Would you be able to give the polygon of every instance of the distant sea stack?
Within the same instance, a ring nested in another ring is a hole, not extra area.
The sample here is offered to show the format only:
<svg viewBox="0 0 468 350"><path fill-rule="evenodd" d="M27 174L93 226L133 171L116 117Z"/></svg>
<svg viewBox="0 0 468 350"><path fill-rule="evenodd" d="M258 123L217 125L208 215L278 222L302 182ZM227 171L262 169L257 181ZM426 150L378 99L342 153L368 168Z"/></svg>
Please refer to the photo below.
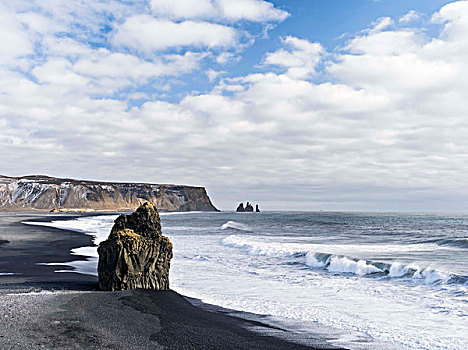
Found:
<svg viewBox="0 0 468 350"><path fill-rule="evenodd" d="M240 203L236 210L236 212L254 212L254 209L252 205L248 202L247 201L245 208L243 203ZM257 203L255 210L255 212L260 212L260 210L258 205Z"/></svg>
<svg viewBox="0 0 468 350"><path fill-rule="evenodd" d="M35 175L22 177L12 177L0 176L0 211L93 211L97 210L106 211L117 211L134 210L147 201L153 203L159 210L170 211L218 211L211 202L204 187L194 187L190 186L140 183L116 183L65 179Z"/></svg>
<svg viewBox="0 0 468 350"><path fill-rule="evenodd" d="M131 215L120 215L116 220L108 239L100 244L98 248L99 260L98 265L99 289L108 291L134 289L139 288L161 290L169 289L169 277L170 261L173 255L171 242L168 238L162 235L160 219L157 210L152 203L147 202L142 205Z"/></svg>

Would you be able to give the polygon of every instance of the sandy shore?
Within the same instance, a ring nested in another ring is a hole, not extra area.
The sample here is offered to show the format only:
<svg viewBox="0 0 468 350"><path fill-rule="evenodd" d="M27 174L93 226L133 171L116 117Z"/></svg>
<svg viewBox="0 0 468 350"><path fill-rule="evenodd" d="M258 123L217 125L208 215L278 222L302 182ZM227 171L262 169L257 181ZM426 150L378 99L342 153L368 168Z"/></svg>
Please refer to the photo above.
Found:
<svg viewBox="0 0 468 350"><path fill-rule="evenodd" d="M70 249L92 244L91 237L80 233L44 227L26 226L20 221L29 220L71 219L71 215L53 216L49 215L31 216L23 214L11 215L1 214L0 219L0 293L0 349L7 349L293 349L336 349L326 343L325 339L307 338L307 345L285 340L295 338L294 334L262 321L262 316L235 314L224 310L193 302L173 291L155 291L139 290L116 292L102 292L97 290L97 280L95 276L73 273L55 273L57 266L37 265L41 263L58 263L80 259L69 254ZM72 269L60 265L61 270Z"/></svg>

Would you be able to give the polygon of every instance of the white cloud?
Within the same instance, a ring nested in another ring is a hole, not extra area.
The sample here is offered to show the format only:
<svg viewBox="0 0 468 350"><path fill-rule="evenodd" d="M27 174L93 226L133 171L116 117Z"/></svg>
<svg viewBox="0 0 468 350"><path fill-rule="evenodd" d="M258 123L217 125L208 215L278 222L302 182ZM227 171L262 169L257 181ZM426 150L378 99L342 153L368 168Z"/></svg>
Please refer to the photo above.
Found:
<svg viewBox="0 0 468 350"><path fill-rule="evenodd" d="M392 31L378 32L357 37L349 41L345 48L347 50L353 54L364 54L368 53L374 55L389 55L410 54L420 49L420 46L424 39L420 34L412 31L402 31Z"/></svg>
<svg viewBox="0 0 468 350"><path fill-rule="evenodd" d="M45 83L61 85L67 85L72 87L77 86L86 86L90 81L89 79L78 74L72 71L71 63L67 60L63 58L55 58L48 61L43 65L34 68L32 72L33 74L40 83Z"/></svg>
<svg viewBox="0 0 468 350"><path fill-rule="evenodd" d="M15 13L10 11L5 7L0 5L0 64L15 64L16 58L34 53L33 46L28 37L27 34L22 25L16 18Z"/></svg>
<svg viewBox="0 0 468 350"><path fill-rule="evenodd" d="M449 4L445 6L438 12L433 15L432 21L436 23L440 23L444 24L443 32L441 38L448 40L456 40L466 48L466 43L462 38L466 36L466 32L468 29L468 22L467 18L468 14L468 1L458 1Z"/></svg>
<svg viewBox="0 0 468 350"><path fill-rule="evenodd" d="M198 0L195 7L192 0L151 0L151 9L155 15L178 19L188 19L211 18L217 15L216 9L210 0Z"/></svg>
<svg viewBox="0 0 468 350"><path fill-rule="evenodd" d="M372 26L367 30L364 32L370 33L374 33L379 32L385 29L386 29L394 24L394 21L389 17L381 17L372 23Z"/></svg>
<svg viewBox="0 0 468 350"><path fill-rule="evenodd" d="M28 75L0 66L0 157L4 172L12 175L39 171L57 175L113 180L148 181L196 184L207 186L216 203L227 209L237 198L256 197L266 203L283 205L286 197L298 209L309 209L316 205L324 209L435 209L438 200L467 202L468 153L466 103L468 96L468 39L465 34L468 27L468 2L459 2L443 7L433 18L441 27L441 33L435 37L424 36L420 28L399 29L391 19L372 24L369 30L358 33L344 47L327 53L320 44L289 36L283 40L279 49L265 55L261 72L221 79L212 91L186 96L178 102L150 101L136 106L111 98L118 89L132 87L128 99L146 98L152 94L140 92L138 84L155 77L174 75L197 68L203 58L229 57L230 53L185 52L139 57L111 46L97 49L75 37L62 38L42 31L39 21L30 30L17 23L9 27L29 42L40 31L44 61L30 61L32 68ZM144 50L152 53L151 33L146 33ZM210 38L201 44L189 36L192 44L208 47L217 40ZM319 65L325 69L318 82L312 79ZM213 78L219 73L216 67L206 67L206 74ZM22 56L29 48L11 51ZM184 45L175 35L176 45ZM456 202L450 209L461 209ZM150 22L162 20L148 17ZM409 207L400 207L403 200Z"/></svg>
<svg viewBox="0 0 468 350"><path fill-rule="evenodd" d="M27 27L30 33L33 32L38 33L42 35L47 34L54 33L67 30L67 27L62 23L60 23L39 13L28 12L18 13L17 17L18 21L19 21Z"/></svg>
<svg viewBox="0 0 468 350"><path fill-rule="evenodd" d="M211 69L210 69L206 71L206 73L208 77L211 82L215 80L221 75L225 74L227 72L223 71L218 71Z"/></svg>
<svg viewBox="0 0 468 350"><path fill-rule="evenodd" d="M151 78L169 76L177 76L194 70L205 55L196 53L187 52L182 55L166 55L152 61L146 61L135 56L127 54L109 52L107 49L88 49L85 54L72 61L63 57L51 57L43 64L36 66L32 71L32 75L42 84L58 85L73 90L74 95L80 93L84 95L89 94L111 95L121 89L131 86L138 86L144 84Z"/></svg>
<svg viewBox="0 0 468 350"><path fill-rule="evenodd" d="M220 21L229 21L233 22L243 20L257 22L282 21L290 15L285 11L275 8L273 4L269 2L261 0L203 0L197 1L197 5L193 7L193 1L187 0L151 0L151 6L154 14L175 19L210 19Z"/></svg>
<svg viewBox="0 0 468 350"><path fill-rule="evenodd" d="M216 0L217 4L221 11L222 15L226 18L234 21L241 20L245 20L262 22L267 21L282 21L290 15L286 12L275 8L273 4L269 2L260 0L238 0L234 1L228 0Z"/></svg>
<svg viewBox="0 0 468 350"><path fill-rule="evenodd" d="M116 78L128 78L138 80L142 83L146 78L167 75L176 75L190 71L197 66L199 59L204 56L188 52L183 55L166 55L166 62L146 61L132 55L119 53L112 53L105 49L101 49L92 52L90 56L86 57L82 57L73 64L74 70L84 76Z"/></svg>
<svg viewBox="0 0 468 350"><path fill-rule="evenodd" d="M239 59L240 58L233 53L231 52L223 52L216 57L216 62L222 65L223 65L231 61L234 61Z"/></svg>
<svg viewBox="0 0 468 350"><path fill-rule="evenodd" d="M288 36L281 41L290 49L283 49L267 54L264 60L264 64L269 65L274 65L286 68L289 75L299 78L306 78L315 73L316 67L325 53L325 51L321 44L317 43L311 43L306 40L302 40L294 37Z"/></svg>
<svg viewBox="0 0 468 350"><path fill-rule="evenodd" d="M411 10L403 16L398 19L399 23L408 23L416 21L420 19L420 15L415 11L413 10Z"/></svg>
<svg viewBox="0 0 468 350"><path fill-rule="evenodd" d="M137 15L129 18L118 28L113 40L114 44L121 47L126 47L136 51L148 53L173 47L184 47L193 46L201 48L204 47L212 48L219 47L223 48L230 47L236 44L237 40L237 33L233 28L226 26L204 22L187 21L175 22L163 19L156 19L147 15Z"/></svg>

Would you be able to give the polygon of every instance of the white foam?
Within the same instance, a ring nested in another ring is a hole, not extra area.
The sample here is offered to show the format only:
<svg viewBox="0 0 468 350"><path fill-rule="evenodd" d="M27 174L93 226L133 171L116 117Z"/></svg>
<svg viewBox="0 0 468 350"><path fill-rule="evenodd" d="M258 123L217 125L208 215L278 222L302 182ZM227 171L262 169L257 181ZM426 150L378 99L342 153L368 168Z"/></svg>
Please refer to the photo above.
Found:
<svg viewBox="0 0 468 350"><path fill-rule="evenodd" d="M56 294L57 292L52 291L48 290L42 290L40 291L34 291L21 293L9 293L6 295L13 296L48 296Z"/></svg>
<svg viewBox="0 0 468 350"><path fill-rule="evenodd" d="M460 294L459 300L444 304L445 294L453 296L453 287L465 292L464 286L436 286L424 283L411 284L404 282L395 283L382 272L380 278L362 278L357 276L379 272L379 268L362 259L353 259L343 256L311 252L302 244L274 242L279 238L239 235L218 238L222 246L213 244L212 237L182 235L171 237L175 247L185 255L175 254L171 269L171 287L182 294L227 308L321 324L356 333L359 339L368 339L369 336L391 342L390 347L380 347L368 341L362 344L358 341L351 344L345 343L341 346L351 349L398 349L465 350L467 335L462 331L467 309L466 295ZM300 261L304 263L308 260L321 270L285 264L285 262ZM209 261L195 261L190 253L211 257ZM336 274L323 272L332 261L331 270L341 271ZM397 264L392 271L397 272ZM328 246L320 245L323 250Z"/></svg>
<svg viewBox="0 0 468 350"><path fill-rule="evenodd" d="M93 243L96 245L107 239L114 222L118 215L102 215L96 216L82 217L71 220L60 220L49 222L40 222L26 221L22 224L50 227L78 232L82 232L93 237Z"/></svg>
<svg viewBox="0 0 468 350"><path fill-rule="evenodd" d="M368 264L366 261L362 260L355 261L346 257L333 256L330 260L327 270L331 272L348 273L352 273L357 275L362 276L374 273L379 273L383 271L374 266Z"/></svg>
<svg viewBox="0 0 468 350"><path fill-rule="evenodd" d="M284 258L296 257L300 259L305 256L303 263L312 268L324 269L330 272L335 273L354 274L360 276L379 274L383 274L391 278L396 278L406 276L416 281L420 280L424 283L428 284L448 282L452 277L452 274L427 267L425 269L415 265L405 265L397 262L389 263L384 263L368 261L338 254L325 253L324 250L328 249L336 251L336 246L317 244L278 243L265 241L261 242L250 236L231 235L222 239L222 244L229 247L241 249L251 255ZM345 249L349 249L348 245Z"/></svg>
<svg viewBox="0 0 468 350"><path fill-rule="evenodd" d="M419 269L414 273L413 278L419 279L423 279L424 283L430 284L435 283L445 283L451 279L451 275L447 273L441 271L433 270L428 268L426 269Z"/></svg>
<svg viewBox="0 0 468 350"><path fill-rule="evenodd" d="M402 264L396 263L392 263L390 267L389 274L389 276L394 277L400 277L404 276L409 273L410 266L406 266Z"/></svg>
<svg viewBox="0 0 468 350"><path fill-rule="evenodd" d="M221 226L221 229L224 230L229 229L229 228L238 230L242 231L246 231L251 232L251 231L250 227L244 224L234 221L229 221L227 222Z"/></svg>
<svg viewBox="0 0 468 350"><path fill-rule="evenodd" d="M16 275L20 275L20 273L16 273L4 272L0 272L0 276L7 276Z"/></svg>
<svg viewBox="0 0 468 350"><path fill-rule="evenodd" d="M78 260L61 263L37 263L37 265L54 266L66 266L71 267L75 270L56 270L53 272L60 273L77 273L95 276L98 276L97 271L98 257L89 257L84 260Z"/></svg>
<svg viewBox="0 0 468 350"><path fill-rule="evenodd" d="M307 266L314 268L324 268L329 262L329 260L327 259L318 259L316 258L316 254L313 252L309 251L306 255L306 260L305 262Z"/></svg>
<svg viewBox="0 0 468 350"><path fill-rule="evenodd" d="M252 255L275 257L288 257L293 255L297 253L306 253L303 249L301 250L299 245L288 245L284 244L279 246L275 243L263 242L259 242L248 240L241 236L235 235L231 235L221 240L223 245L235 248L239 248L247 252Z"/></svg>
<svg viewBox="0 0 468 350"><path fill-rule="evenodd" d="M114 221L119 215L101 215L97 216L82 217L71 220L60 220L49 222L33 222L29 221L23 222L24 224L51 227L79 232L81 232L94 238L93 239L94 246L87 246L76 248L71 250L71 254L86 257L86 260L79 260L62 263L47 263L42 265L59 266L69 266L75 269L73 270L56 270L57 273L71 272L90 275L97 275L97 268L98 258L97 247L102 241L106 240L114 223Z"/></svg>

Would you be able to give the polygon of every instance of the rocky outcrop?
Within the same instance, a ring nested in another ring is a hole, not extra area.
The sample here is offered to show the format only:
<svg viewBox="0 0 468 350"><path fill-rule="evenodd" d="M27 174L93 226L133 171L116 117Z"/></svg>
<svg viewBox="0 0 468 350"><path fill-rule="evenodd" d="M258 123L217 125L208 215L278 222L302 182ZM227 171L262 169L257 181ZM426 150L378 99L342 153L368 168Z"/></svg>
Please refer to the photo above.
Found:
<svg viewBox="0 0 468 350"><path fill-rule="evenodd" d="M133 210L143 203L148 201L156 205L159 210L172 211L217 211L207 194L205 188L179 185L168 185L137 183L117 183L86 181L70 179L62 179L44 176L28 176L19 178L0 176L0 211L29 211L33 210L46 211L93 211L97 210L108 211L118 211Z"/></svg>
<svg viewBox="0 0 468 350"><path fill-rule="evenodd" d="M255 212L260 212L259 206L260 205L256 204Z"/></svg>
<svg viewBox="0 0 468 350"><path fill-rule="evenodd" d="M169 239L162 234L159 214L153 204L147 202L142 205L131 215L120 215L116 220L108 239L100 244L98 248L99 260L98 265L99 289L108 291L134 289L139 288L161 290L169 289L169 275L170 261L172 257L172 245Z"/></svg>
<svg viewBox="0 0 468 350"><path fill-rule="evenodd" d="M236 210L236 212L254 212L254 209L252 205L248 202L247 201L245 208L243 204L244 203L240 203ZM259 212L258 205L256 205L256 211Z"/></svg>

